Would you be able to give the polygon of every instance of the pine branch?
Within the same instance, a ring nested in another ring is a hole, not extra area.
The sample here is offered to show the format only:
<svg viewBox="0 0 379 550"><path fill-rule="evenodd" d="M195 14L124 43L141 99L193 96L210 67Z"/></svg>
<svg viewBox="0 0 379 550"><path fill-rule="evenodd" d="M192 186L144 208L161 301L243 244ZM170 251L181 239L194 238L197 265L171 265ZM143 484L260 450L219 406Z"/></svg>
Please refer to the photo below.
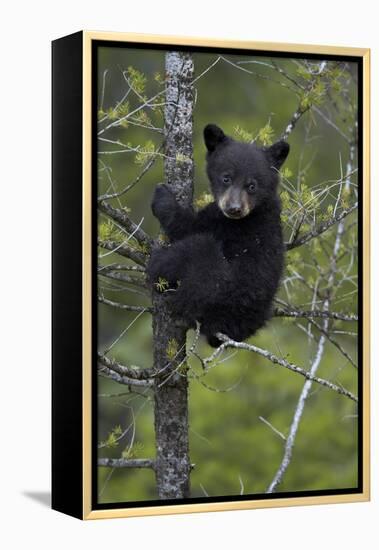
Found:
<svg viewBox="0 0 379 550"><path fill-rule="evenodd" d="M312 239L319 236L337 223L339 222L352 212L358 208L358 204L357 201L354 205L349 208L344 210L334 217L321 224L298 238L286 244L286 249L289 250L300 246L306 243Z"/></svg>
<svg viewBox="0 0 379 550"><path fill-rule="evenodd" d="M142 228L138 226L135 222L131 220L126 211L121 209L115 208L109 204L104 200L100 200L98 203L98 209L107 216L118 223L129 232L129 234L136 238L138 242L145 245L147 250L150 251L152 244L153 240L145 232Z"/></svg>
<svg viewBox="0 0 379 550"><path fill-rule="evenodd" d="M311 109L313 108L314 104L311 100L309 103L304 103L303 96L311 91L316 82L324 72L327 67L327 62L323 61L320 63L319 72L315 76L303 90L303 92L300 98L298 106L296 110L293 114L289 122L284 131L280 137L281 140L287 140L290 134L291 134L301 117Z"/></svg>
<svg viewBox="0 0 379 550"><path fill-rule="evenodd" d="M147 107L154 105L154 101L163 94L166 92L163 90L153 96L149 99L139 105L129 113L111 122L106 126L98 131L98 136L100 136L106 132L110 129L116 127L121 126L122 122L127 120L138 112ZM156 102L154 106L157 106Z"/></svg>

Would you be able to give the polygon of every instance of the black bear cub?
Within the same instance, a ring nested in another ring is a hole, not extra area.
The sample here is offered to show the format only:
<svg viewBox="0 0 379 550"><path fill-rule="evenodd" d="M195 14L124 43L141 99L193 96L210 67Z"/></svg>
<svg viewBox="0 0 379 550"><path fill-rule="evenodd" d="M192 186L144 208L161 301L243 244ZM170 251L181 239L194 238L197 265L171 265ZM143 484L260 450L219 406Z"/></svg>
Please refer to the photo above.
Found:
<svg viewBox="0 0 379 550"><path fill-rule="evenodd" d="M171 245L154 250L147 268L148 278L155 292L163 291L167 296L173 312L193 327L198 320L210 346L218 346L220 342L215 335L220 332L237 341L242 341L255 333L271 316L272 302L281 278L284 256L284 249L280 215L281 208L277 190L279 180L278 171L288 155L289 145L282 140L269 147L259 147L255 144L241 143L229 137L216 125L210 124L204 128L204 137L207 150L207 170L214 202L197 212L192 209L180 206L167 185L161 185L156 188L152 204L152 210L170 240Z"/></svg>

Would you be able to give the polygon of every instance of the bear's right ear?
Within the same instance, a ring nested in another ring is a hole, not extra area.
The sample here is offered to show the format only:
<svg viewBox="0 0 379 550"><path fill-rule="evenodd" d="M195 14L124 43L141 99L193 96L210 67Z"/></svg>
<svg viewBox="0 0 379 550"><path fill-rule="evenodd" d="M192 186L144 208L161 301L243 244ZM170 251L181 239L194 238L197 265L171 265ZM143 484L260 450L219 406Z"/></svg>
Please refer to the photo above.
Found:
<svg viewBox="0 0 379 550"><path fill-rule="evenodd" d="M220 144L226 141L227 137L224 133L223 130L216 125L212 124L208 124L204 129L204 138L205 144L209 152L213 152Z"/></svg>

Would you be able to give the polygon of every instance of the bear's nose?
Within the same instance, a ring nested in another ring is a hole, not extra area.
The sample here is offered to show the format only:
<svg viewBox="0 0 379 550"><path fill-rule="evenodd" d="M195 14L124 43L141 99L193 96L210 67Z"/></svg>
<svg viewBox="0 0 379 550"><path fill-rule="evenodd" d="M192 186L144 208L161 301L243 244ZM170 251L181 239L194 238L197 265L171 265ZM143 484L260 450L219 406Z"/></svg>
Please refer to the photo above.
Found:
<svg viewBox="0 0 379 550"><path fill-rule="evenodd" d="M241 215L242 211L241 207L237 205L233 205L229 207L228 206L227 213L228 215L237 217Z"/></svg>

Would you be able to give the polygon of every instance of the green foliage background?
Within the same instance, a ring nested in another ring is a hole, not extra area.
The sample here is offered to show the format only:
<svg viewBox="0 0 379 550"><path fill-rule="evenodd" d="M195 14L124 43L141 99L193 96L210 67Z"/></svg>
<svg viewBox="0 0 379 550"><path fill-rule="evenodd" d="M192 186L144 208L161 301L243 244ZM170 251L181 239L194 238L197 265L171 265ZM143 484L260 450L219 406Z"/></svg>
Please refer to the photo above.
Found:
<svg viewBox="0 0 379 550"><path fill-rule="evenodd" d="M213 369L204 379L190 381L190 444L191 460L195 465L191 478L193 497L247 494L265 493L283 457L284 441L259 418L264 418L286 436L288 431L304 379L252 353L229 351L230 359ZM194 115L195 196L200 197L207 189L202 128L209 122L217 123L230 135L250 134L268 139L278 139L299 104L298 96L282 84L290 84L283 76L262 64L271 59L226 55L231 61L250 60L261 64L240 65L257 74L242 72L226 62L219 62L196 82L196 103ZM291 464L280 487L280 491L303 491L354 487L357 483L357 409L353 402L322 387L314 385L301 422ZM152 401L149 392L143 397L128 393L125 386L99 378L98 438L108 444L98 452L103 457L155 457ZM338 179L348 159L349 149L347 143L334 128L313 112L304 115L289 138L291 149L286 173L295 184L300 163L308 168L300 181L310 189L324 182ZM142 96L151 97L164 87L164 51L100 47L98 61L99 117L120 115L112 110L128 88L121 71L132 67L143 73L147 80L130 70L129 74ZM275 318L250 341L307 369L314 355L315 346L291 319ZM137 501L157 498L153 471L99 468L99 502ZM152 366L150 314L142 314L112 349L111 355L121 362L143 366ZM130 209L132 219L138 223L143 217L144 230L156 237L159 227L150 210L150 202L155 185L164 180L162 159L159 159L141 181L123 197L121 203ZM122 152L115 154L99 154L98 193L109 191L110 177L116 189L121 189L137 176L149 155ZM357 370L328 342L318 375L341 384L352 392L357 392ZM137 315L99 304L99 349L104 350ZM162 138L161 134L131 125L107 131L107 139L142 147L142 152L156 150ZM337 78L335 85L323 100L325 113L338 101L343 113L337 123L341 131L347 134L354 121L354 111L341 101ZM312 257L327 268L328 258L316 245L306 245L288 254L287 262L308 275L302 263ZM127 290L111 290L101 281L102 292L111 299L130 304L149 305L149 298L136 293L132 287ZM339 290L341 296L349 292L349 298L334 308L339 311L357 312L357 294L344 282ZM195 53L195 76L199 75L216 60L216 54ZM306 77L292 59L275 58L276 65L299 79ZM297 284L292 290L292 302L298 305L309 301L309 290ZM352 357L356 357L356 339L342 335L339 340ZM131 446L133 427L117 445L113 439L133 421L132 407L136 421L136 430ZM162 116L157 109L144 111L154 125L162 127ZM99 141L99 152L120 150L117 145ZM354 78L348 91L353 105L358 100ZM202 341L199 351L202 356L209 356L212 350ZM320 217L326 213L332 197L319 206ZM336 326L356 331L354 324L345 325L337 321ZM109 254L103 262L125 260ZM129 111L136 105L135 95L130 94ZM191 359L192 368L201 373L198 361ZM101 231L105 232L104 218L99 216ZM333 241L334 228L326 234ZM309 132L313 138L304 146ZM356 69L352 63L349 70L353 73ZM120 397L103 397L120 393ZM279 296L286 297L282 288Z"/></svg>

